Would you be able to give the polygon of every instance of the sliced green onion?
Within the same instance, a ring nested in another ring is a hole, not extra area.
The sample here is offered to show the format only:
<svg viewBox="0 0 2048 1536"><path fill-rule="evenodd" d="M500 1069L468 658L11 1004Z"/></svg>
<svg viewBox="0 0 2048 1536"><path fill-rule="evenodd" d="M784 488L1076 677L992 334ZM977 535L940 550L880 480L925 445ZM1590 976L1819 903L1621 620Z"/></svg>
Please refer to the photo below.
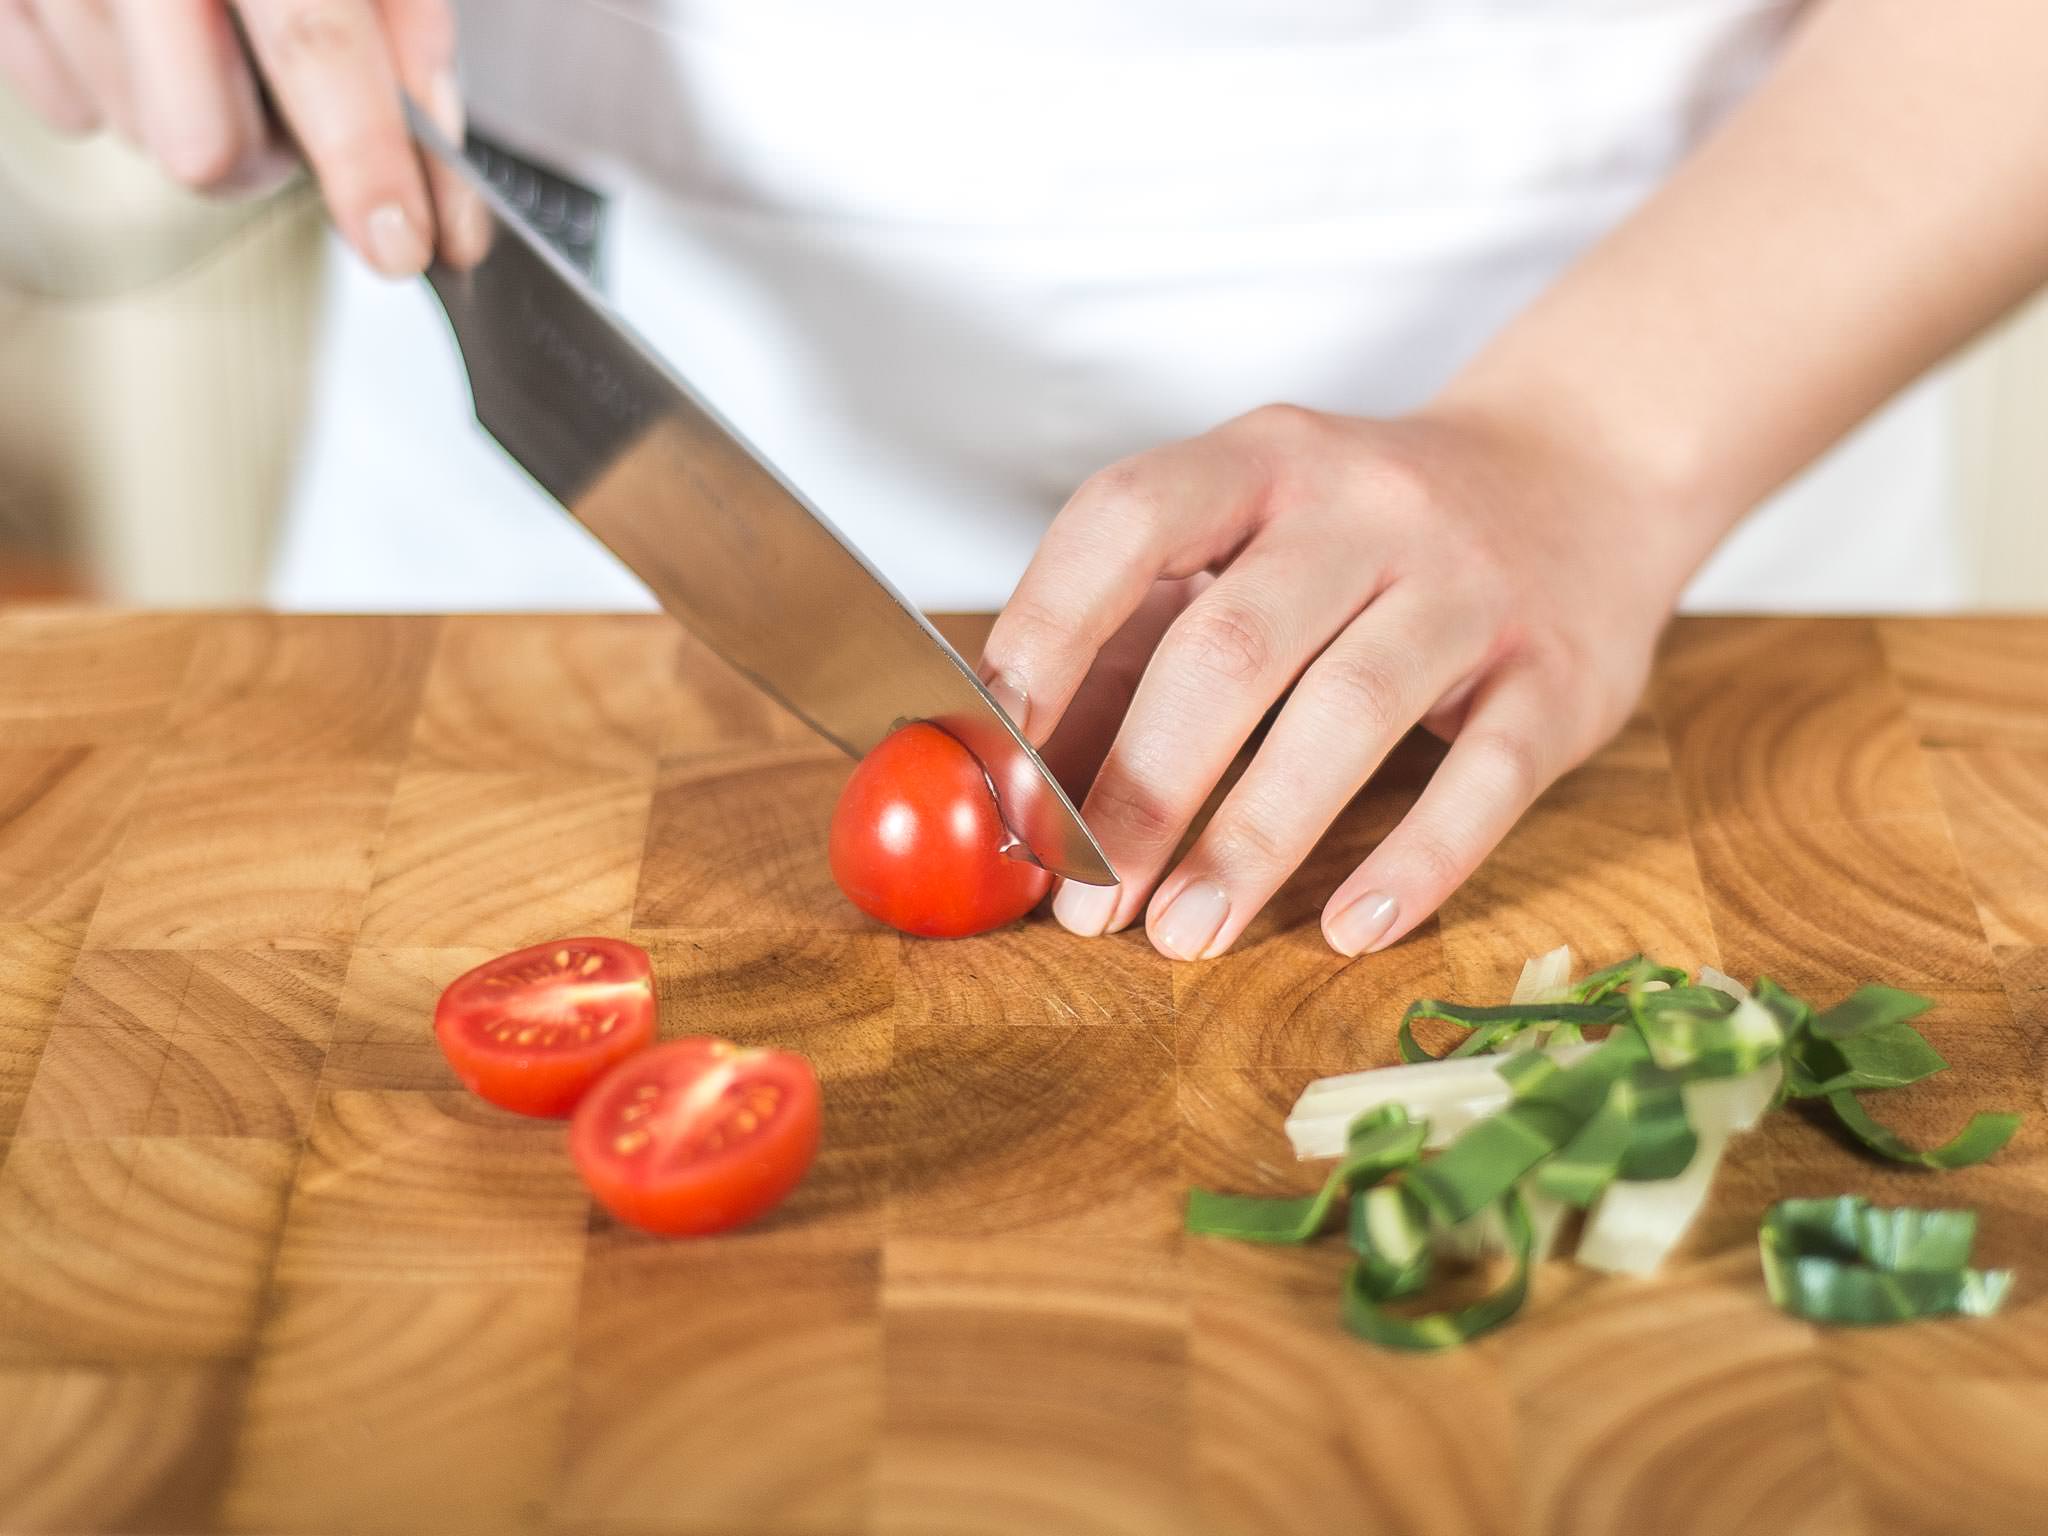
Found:
<svg viewBox="0 0 2048 1536"><path fill-rule="evenodd" d="M1973 1270L1968 1267L1977 1222L1972 1211L1875 1207L1858 1195L1830 1199L1781 1201L1767 1212L1760 1227L1759 1241L1767 1288L1773 1302L1793 1315L1826 1324L1871 1325L1949 1314L1981 1316L1997 1311L2011 1288L2011 1272Z"/></svg>
<svg viewBox="0 0 2048 1536"><path fill-rule="evenodd" d="M1554 1002L1566 1000L1571 992L1572 953L1569 946L1560 946L1545 954L1533 957L1525 962L1509 1001L1515 1003Z"/></svg>
<svg viewBox="0 0 2048 1536"><path fill-rule="evenodd" d="M1697 1133L1723 1135L1752 1129L1777 1102L1784 1075L1783 1058L1768 1062L1751 1072L1727 1078L1703 1078L1686 1081L1680 1089L1688 1120Z"/></svg>
<svg viewBox="0 0 2048 1536"><path fill-rule="evenodd" d="M1630 1014L1659 1068L1702 1076L1733 1076L1753 1069L1779 1054L1785 1039L1773 1017L1754 1000L1735 1001L1716 989L1689 988L1666 993L1629 995Z"/></svg>
<svg viewBox="0 0 2048 1536"><path fill-rule="evenodd" d="M1254 1242L1303 1243L1320 1233L1336 1201L1354 1186L1374 1183L1395 1170L1413 1164L1420 1155L1428 1129L1426 1122L1412 1121L1400 1105L1386 1105L1359 1117L1350 1128L1346 1153L1315 1195L1291 1198L1228 1195L1200 1189L1190 1190L1186 1215L1187 1231Z"/></svg>
<svg viewBox="0 0 2048 1536"><path fill-rule="evenodd" d="M1300 1157L1342 1155L1318 1194L1289 1200L1190 1193L1188 1230L1258 1242L1305 1243L1324 1230L1342 1200L1355 1261L1345 1283L1344 1320L1362 1336L1397 1348L1434 1349L1458 1343L1514 1314L1526 1292L1528 1268L1573 1207L1590 1210L1576 1255L1587 1267L1647 1273L1663 1262L1699 1215L1728 1142L1786 1097L1825 1098L1846 1129L1877 1154L1930 1168L1961 1167L1993 1155L2014 1135L2019 1116L1980 1113L1948 1144L1922 1152L1868 1115L1854 1092L1912 1084L1948 1065L1911 1023L1930 1003L1894 988L1865 987L1822 1014L1762 977L1753 991L1707 967L1696 981L1638 955L1570 985L1570 952L1562 948L1525 964L1510 1005L1475 1009L1426 998L1406 1010L1397 1033L1405 1065L1322 1079L1306 1087L1287 1118L1286 1132ZM2010 1276L1969 1271L1966 1213L1866 1212L1861 1203L1791 1202L1762 1238L1774 1296L1790 1309L1822 1320L1877 1321L1938 1311L1990 1310L2004 1295ZM1515 1273L1499 1291L1468 1307L1402 1318L1385 1305L1426 1291L1437 1261L1502 1250L1514 1255ZM1451 1023L1465 1035L1443 1058L1430 1057L1413 1035L1416 1020Z"/></svg>
<svg viewBox="0 0 2048 1536"><path fill-rule="evenodd" d="M1927 998L1886 986L1865 984L1849 997L1812 1020L1812 1033L1823 1039L1848 1039L1888 1025L1904 1024L1930 1010L1935 1004Z"/></svg>
<svg viewBox="0 0 2048 1536"><path fill-rule="evenodd" d="M1629 988L1638 989L1656 983L1678 988L1689 980L1684 970L1658 965L1639 953L1616 964L1590 974L1570 988L1568 995L1573 1001L1592 1003Z"/></svg>
<svg viewBox="0 0 2048 1536"><path fill-rule="evenodd" d="M2005 1112L1979 1112L1949 1141L1931 1149L1916 1149L1870 1116L1852 1092L1842 1091L1828 1094L1827 1102L1843 1127L1867 1148L1893 1161L1939 1170L1952 1170L1981 1163L2000 1151L2020 1127L2022 1116Z"/></svg>
<svg viewBox="0 0 2048 1536"><path fill-rule="evenodd" d="M1690 1120L1684 1075L1649 1066L1638 1067L1629 1082L1632 1112L1627 1144L1617 1174L1630 1180L1657 1180L1675 1177L1689 1165L1697 1147L1697 1136Z"/></svg>
<svg viewBox="0 0 2048 1536"><path fill-rule="evenodd" d="M1397 1029L1397 1044L1404 1062L1417 1063L1438 1059L1416 1040L1412 1026L1417 1019L1438 1020L1472 1032L1445 1056L1462 1057L1497 1048L1502 1042L1527 1030L1565 1024L1600 1027L1622 1022L1623 1011L1617 1006L1563 1002L1538 1002L1467 1008L1437 999L1422 999L1412 1004L1405 1012Z"/></svg>
<svg viewBox="0 0 2048 1536"><path fill-rule="evenodd" d="M1591 1205L1618 1173L1630 1149L1635 1110L1635 1079L1631 1076L1614 1079L1596 1112L1582 1123L1573 1136L1537 1166L1533 1176L1539 1190L1557 1200L1582 1209Z"/></svg>
<svg viewBox="0 0 2048 1536"><path fill-rule="evenodd" d="M1341 1157L1350 1125L1360 1114L1389 1103L1402 1104L1411 1118L1430 1122L1427 1146L1442 1147L1473 1124L1507 1105L1513 1092L1502 1076L1512 1058L1495 1055L1396 1065L1320 1079L1307 1085L1289 1112L1284 1128L1296 1156L1304 1159ZM1541 1057L1567 1063L1581 1059L1597 1047L1580 1045L1545 1050Z"/></svg>
<svg viewBox="0 0 2048 1536"><path fill-rule="evenodd" d="M1413 1294L1426 1286L1433 1266L1428 1219L1402 1184L1391 1181L1353 1194L1349 1218L1349 1240L1360 1267L1359 1283L1375 1299L1388 1300Z"/></svg>
<svg viewBox="0 0 2048 1536"><path fill-rule="evenodd" d="M1602 1105L1614 1081L1632 1071L1645 1057L1641 1040L1632 1033L1614 1035L1583 1059L1564 1067L1540 1052L1507 1058L1501 1073L1510 1080L1515 1098L1505 1109L1469 1128L1436 1158L1415 1168L1405 1180L1440 1223L1454 1226L1505 1196L1522 1176L1568 1141Z"/></svg>
<svg viewBox="0 0 2048 1536"><path fill-rule="evenodd" d="M1906 1086L1946 1069L1948 1062L1908 1023L1886 1023L1857 1036L1831 1039L1809 1036L1802 1041L1798 1059L1805 1070L1793 1097L1816 1097L1838 1092Z"/></svg>
<svg viewBox="0 0 2048 1536"><path fill-rule="evenodd" d="M1416 1351L1434 1351L1458 1345L1506 1321L1520 1309L1526 1297L1534 1236L1526 1206L1519 1192L1511 1190L1499 1203L1514 1263L1512 1275L1497 1291L1463 1307L1406 1318L1386 1311L1381 1303L1393 1297L1374 1294L1369 1267L1361 1261L1347 1277L1343 1301L1343 1320L1351 1332L1383 1346Z"/></svg>

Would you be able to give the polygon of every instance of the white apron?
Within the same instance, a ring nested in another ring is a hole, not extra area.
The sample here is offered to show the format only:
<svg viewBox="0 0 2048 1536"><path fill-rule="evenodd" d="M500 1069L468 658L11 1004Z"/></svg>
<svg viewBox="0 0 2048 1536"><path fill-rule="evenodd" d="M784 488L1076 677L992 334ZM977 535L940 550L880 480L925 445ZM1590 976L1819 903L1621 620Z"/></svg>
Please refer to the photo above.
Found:
<svg viewBox="0 0 2048 1536"><path fill-rule="evenodd" d="M755 441L918 603L940 609L999 605L1067 492L1103 463L1277 399L1352 413L1395 414L1419 404L1579 251L1633 208L1766 71L1799 0L1044 0L993 7L940 0L473 0L462 8L465 85L480 126L612 195L609 287L629 320ZM274 584L283 606L447 609L645 606L646 593L473 431L451 341L423 284L388 285L335 260L310 432ZM1941 402L1927 396L1896 411L1818 481L1759 515L1702 576L1693 599L1722 606L1939 606L1959 595L1955 538L1945 533Z"/></svg>

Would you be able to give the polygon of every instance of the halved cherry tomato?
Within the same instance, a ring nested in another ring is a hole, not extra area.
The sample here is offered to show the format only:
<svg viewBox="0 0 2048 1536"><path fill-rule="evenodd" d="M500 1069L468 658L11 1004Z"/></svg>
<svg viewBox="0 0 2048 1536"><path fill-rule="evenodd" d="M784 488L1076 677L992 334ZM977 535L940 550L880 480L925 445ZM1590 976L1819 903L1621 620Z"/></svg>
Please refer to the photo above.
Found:
<svg viewBox="0 0 2048 1536"><path fill-rule="evenodd" d="M434 1025L437 1042L464 1084L486 1100L520 1114L565 1118L606 1070L654 1041L656 1022L653 976L648 954L632 944L606 938L573 938L502 955L462 975L445 990L436 1007Z"/></svg>
<svg viewBox="0 0 2048 1536"><path fill-rule="evenodd" d="M633 1056L606 1075L580 1104L571 1124L570 1153L586 1185L602 1205L620 1220L657 1234L709 1234L746 1223L772 1208L800 1182L815 1156L820 1136L820 1095L816 1078L805 1057L780 1050L742 1048L728 1041L700 1036L681 1039Z"/></svg>
<svg viewBox="0 0 2048 1536"><path fill-rule="evenodd" d="M837 803L830 831L829 856L834 877L847 898L870 915L902 931L928 937L959 937L983 932L1022 917L1042 899L1052 879L1047 872L1006 852L1014 842L1003 822L982 764L955 738L935 725L919 722L902 727L874 748L856 768Z"/></svg>

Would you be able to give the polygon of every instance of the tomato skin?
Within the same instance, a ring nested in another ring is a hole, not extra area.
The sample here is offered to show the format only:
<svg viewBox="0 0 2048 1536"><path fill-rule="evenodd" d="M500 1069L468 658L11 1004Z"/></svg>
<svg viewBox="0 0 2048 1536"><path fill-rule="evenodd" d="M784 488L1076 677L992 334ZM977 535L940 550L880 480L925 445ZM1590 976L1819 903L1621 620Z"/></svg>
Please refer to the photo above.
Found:
<svg viewBox="0 0 2048 1536"><path fill-rule="evenodd" d="M460 976L444 990L435 1008L434 1031L438 1045L465 1086L487 1101L514 1112L535 1117L567 1118L591 1086L618 1062L652 1044L657 1026L652 969L648 955L636 946L613 939L573 938L536 946L496 958Z"/></svg>
<svg viewBox="0 0 2048 1536"><path fill-rule="evenodd" d="M870 916L901 931L925 937L948 938L978 934L1017 920L1039 903L1052 882L1047 871L1003 852L1011 842L982 765L957 739L933 724L918 722L899 728L869 753L856 768L840 796L830 828L829 853L833 876L850 901Z"/></svg>
<svg viewBox="0 0 2048 1536"><path fill-rule="evenodd" d="M570 1129L570 1154L586 1186L601 1205L620 1221L659 1235L704 1235L743 1225L769 1211L800 1183L817 1153L821 1130L820 1091L808 1060L791 1052L745 1049L712 1037L689 1037L659 1046L622 1062L592 1089L575 1112Z"/></svg>

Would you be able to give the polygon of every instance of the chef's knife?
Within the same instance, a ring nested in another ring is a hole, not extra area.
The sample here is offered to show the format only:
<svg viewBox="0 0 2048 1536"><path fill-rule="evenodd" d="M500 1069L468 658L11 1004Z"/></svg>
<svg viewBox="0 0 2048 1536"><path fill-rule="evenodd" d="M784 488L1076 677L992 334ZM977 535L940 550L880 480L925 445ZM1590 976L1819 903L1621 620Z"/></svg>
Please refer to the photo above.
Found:
<svg viewBox="0 0 2048 1536"><path fill-rule="evenodd" d="M647 584L664 608L721 656L843 750L862 755L903 721L932 720L961 740L986 766L1007 826L1035 860L1064 878L1113 885L1116 876L1067 796L961 657L809 502L617 317L574 269L530 229L416 106L408 103L410 127L423 149L460 176L484 203L491 226L486 255L462 271L438 261L426 273L455 331L480 424L530 475Z"/></svg>

